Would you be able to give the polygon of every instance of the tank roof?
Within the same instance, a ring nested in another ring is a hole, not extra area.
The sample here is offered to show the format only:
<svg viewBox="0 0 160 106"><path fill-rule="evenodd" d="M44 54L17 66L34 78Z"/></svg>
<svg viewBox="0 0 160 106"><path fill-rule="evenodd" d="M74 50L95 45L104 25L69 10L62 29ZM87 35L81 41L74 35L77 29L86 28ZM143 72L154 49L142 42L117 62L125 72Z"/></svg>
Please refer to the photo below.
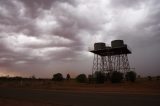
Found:
<svg viewBox="0 0 160 106"><path fill-rule="evenodd" d="M96 49L89 51L91 52L98 55L103 56L119 55L122 54L131 54L131 52L128 48L127 45L123 43L123 45L119 46L116 45L112 46L107 46L103 49ZM118 41L123 42L123 40L113 40L111 43ZM104 42L97 42L99 43L95 43L95 44L102 43Z"/></svg>
<svg viewBox="0 0 160 106"><path fill-rule="evenodd" d="M89 51L91 52L98 55L103 56L117 55L124 54L131 54L131 51L126 47L122 47L120 48L114 48L99 50L93 50Z"/></svg>

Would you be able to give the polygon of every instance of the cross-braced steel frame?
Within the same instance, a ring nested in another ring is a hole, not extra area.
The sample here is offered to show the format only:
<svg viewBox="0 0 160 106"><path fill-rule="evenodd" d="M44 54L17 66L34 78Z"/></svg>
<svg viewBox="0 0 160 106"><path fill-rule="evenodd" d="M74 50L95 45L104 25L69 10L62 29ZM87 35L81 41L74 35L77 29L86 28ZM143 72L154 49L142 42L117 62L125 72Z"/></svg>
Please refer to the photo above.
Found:
<svg viewBox="0 0 160 106"><path fill-rule="evenodd" d="M105 56L101 56L97 54L94 54L93 65L92 71L92 75L93 75L95 71L101 71L107 73L114 71L121 71L121 72L125 73L130 70L130 67L127 54L110 55Z"/></svg>

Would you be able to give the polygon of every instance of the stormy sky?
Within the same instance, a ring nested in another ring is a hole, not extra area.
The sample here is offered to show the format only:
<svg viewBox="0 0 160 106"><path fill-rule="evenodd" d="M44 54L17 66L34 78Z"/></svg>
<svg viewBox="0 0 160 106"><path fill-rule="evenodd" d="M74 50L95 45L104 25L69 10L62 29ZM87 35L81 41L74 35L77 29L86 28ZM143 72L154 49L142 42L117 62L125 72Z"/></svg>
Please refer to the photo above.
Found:
<svg viewBox="0 0 160 106"><path fill-rule="evenodd" d="M80 73L90 74L92 69L93 54L88 52L88 48L91 48L95 42L104 42L109 45L112 40L121 39L128 44L132 51L132 53L129 57L131 67L136 69L136 73L144 76L149 75L160 75L160 4L160 0L0 0L0 76L4 75L17 76L30 76L34 75L37 77L52 77L53 74L59 72L65 74L69 73L74 76Z"/></svg>

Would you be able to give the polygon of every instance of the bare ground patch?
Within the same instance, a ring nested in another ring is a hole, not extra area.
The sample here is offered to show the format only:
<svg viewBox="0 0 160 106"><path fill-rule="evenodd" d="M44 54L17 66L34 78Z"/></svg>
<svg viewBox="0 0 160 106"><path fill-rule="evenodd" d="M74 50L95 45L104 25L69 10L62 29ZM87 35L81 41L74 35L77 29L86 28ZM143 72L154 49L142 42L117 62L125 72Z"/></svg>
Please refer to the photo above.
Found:
<svg viewBox="0 0 160 106"><path fill-rule="evenodd" d="M71 106L71 105L57 104L44 102L40 101L36 101L22 100L11 99L5 98L0 98L0 106Z"/></svg>

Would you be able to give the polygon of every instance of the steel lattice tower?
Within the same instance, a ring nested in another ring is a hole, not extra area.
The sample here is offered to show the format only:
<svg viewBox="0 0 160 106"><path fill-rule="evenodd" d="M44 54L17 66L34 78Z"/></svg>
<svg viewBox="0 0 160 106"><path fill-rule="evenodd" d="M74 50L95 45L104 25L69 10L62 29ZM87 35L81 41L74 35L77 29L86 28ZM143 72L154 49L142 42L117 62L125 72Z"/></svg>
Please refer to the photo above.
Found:
<svg viewBox="0 0 160 106"><path fill-rule="evenodd" d="M112 65L113 71L120 71L125 73L126 71L130 70L130 67L127 54L122 54L118 55L112 56L112 62L113 64Z"/></svg>
<svg viewBox="0 0 160 106"><path fill-rule="evenodd" d="M125 73L130 70L130 67L128 58L128 54L131 54L131 52L127 47L127 45L123 43L123 40L115 40L111 42L111 47L107 47L106 48L105 43L99 42L101 43L95 43L94 46L94 50L90 51L90 52L94 53L93 65L92 70L92 74L93 76L94 72L99 71L106 72L104 73L109 73L113 71L119 71Z"/></svg>
<svg viewBox="0 0 160 106"><path fill-rule="evenodd" d="M102 56L95 54L94 53L93 65L92 70L92 74L96 71L98 71L109 72L113 70L112 67L112 61L111 56Z"/></svg>

